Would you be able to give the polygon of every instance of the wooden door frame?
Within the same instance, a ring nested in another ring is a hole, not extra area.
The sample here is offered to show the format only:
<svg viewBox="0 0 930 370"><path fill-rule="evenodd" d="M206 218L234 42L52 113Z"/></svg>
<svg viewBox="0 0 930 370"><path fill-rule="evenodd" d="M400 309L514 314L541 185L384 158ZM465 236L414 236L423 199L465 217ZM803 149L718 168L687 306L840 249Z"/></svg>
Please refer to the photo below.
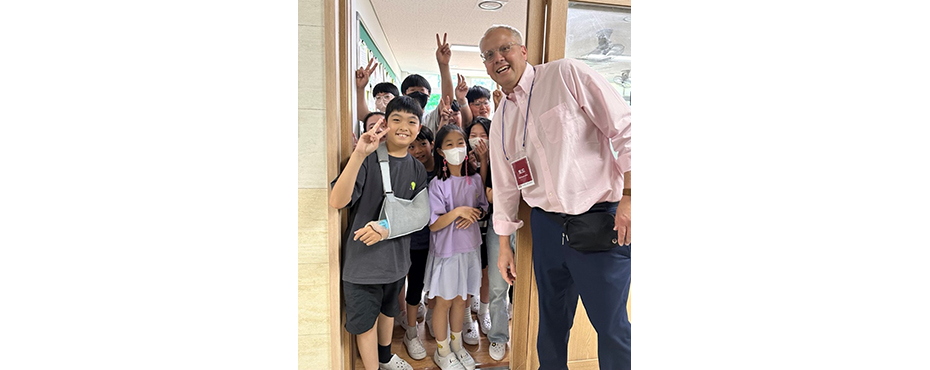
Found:
<svg viewBox="0 0 930 370"><path fill-rule="evenodd" d="M351 0L323 0L324 36L324 85L330 93L325 94L326 156L327 178L334 179L345 165L352 151L351 130L353 89L354 85L350 68L351 32L345 32L351 24L352 5ZM330 363L332 369L351 370L353 365L354 341L349 333L343 330L344 322L343 299L341 287L341 244L342 232L346 226L347 213L343 210L338 210L328 207L328 236L330 324Z"/></svg>

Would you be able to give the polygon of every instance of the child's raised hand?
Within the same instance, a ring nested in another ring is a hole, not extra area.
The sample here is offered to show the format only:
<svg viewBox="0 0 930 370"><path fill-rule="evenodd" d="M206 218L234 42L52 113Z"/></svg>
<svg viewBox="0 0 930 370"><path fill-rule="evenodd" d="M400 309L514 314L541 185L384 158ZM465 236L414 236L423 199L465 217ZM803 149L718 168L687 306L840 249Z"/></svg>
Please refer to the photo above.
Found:
<svg viewBox="0 0 930 370"><path fill-rule="evenodd" d="M498 84L498 89L494 90L492 94L492 97L494 101L494 106L496 110L499 105L500 101L503 99L504 95L502 91L500 86Z"/></svg>
<svg viewBox="0 0 930 370"><path fill-rule="evenodd" d="M481 163L486 164L488 163L488 153L489 149L486 143L486 140L478 140L478 144L472 148L475 155Z"/></svg>
<svg viewBox="0 0 930 370"><path fill-rule="evenodd" d="M439 34L437 32L436 37L437 44L436 57L438 64L443 65L448 65L450 61L451 57L451 49L450 44L446 42L447 36L446 32L443 35L442 41L440 42Z"/></svg>
<svg viewBox="0 0 930 370"><path fill-rule="evenodd" d="M468 88L465 77L460 74L457 74L458 81L458 85L455 89L456 100L465 100L468 92Z"/></svg>
<svg viewBox="0 0 930 370"><path fill-rule="evenodd" d="M437 108L440 113L440 121L437 130L443 126L451 121L452 116L453 112L451 109L451 100L449 96L446 96L439 100L439 104Z"/></svg>
<svg viewBox="0 0 930 370"><path fill-rule="evenodd" d="M367 67L360 67L356 72L356 87L359 89L363 89L368 83L371 75L379 64L375 62L375 58L371 58L368 63Z"/></svg>
<svg viewBox="0 0 930 370"><path fill-rule="evenodd" d="M354 152L366 157L375 151L379 146L381 138L385 136L390 131L386 129L379 132L383 123L384 119L383 116L372 128L360 136L356 145Z"/></svg>

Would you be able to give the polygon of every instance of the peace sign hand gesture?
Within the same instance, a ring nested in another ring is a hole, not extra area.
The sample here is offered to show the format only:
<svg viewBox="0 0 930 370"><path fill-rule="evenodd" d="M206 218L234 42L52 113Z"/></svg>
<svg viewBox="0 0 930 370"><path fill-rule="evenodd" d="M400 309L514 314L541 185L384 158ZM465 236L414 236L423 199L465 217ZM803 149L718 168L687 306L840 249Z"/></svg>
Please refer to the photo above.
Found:
<svg viewBox="0 0 930 370"><path fill-rule="evenodd" d="M460 74L457 74L458 80L458 84L455 90L456 101L461 101L465 100L468 92L468 88L465 77Z"/></svg>
<svg viewBox="0 0 930 370"><path fill-rule="evenodd" d="M384 119L383 116L370 130L362 134L359 138L356 146L354 152L360 155L364 158L376 151L380 143L381 138L385 136L390 130L387 129L381 130Z"/></svg>
<svg viewBox="0 0 930 370"><path fill-rule="evenodd" d="M437 130L443 126L451 121L452 116L451 103L450 96L446 96L439 100L439 104L436 109L439 109L440 121Z"/></svg>
<svg viewBox="0 0 930 370"><path fill-rule="evenodd" d="M367 67L360 67L356 72L356 87L359 89L363 89L368 83L371 75L379 65L375 60L375 58L371 58L368 63Z"/></svg>
<svg viewBox="0 0 930 370"><path fill-rule="evenodd" d="M450 61L451 57L451 51L450 44L446 42L447 36L446 32L443 34L443 38L440 43L439 35L437 32L436 37L437 45L436 58L439 65L448 65Z"/></svg>

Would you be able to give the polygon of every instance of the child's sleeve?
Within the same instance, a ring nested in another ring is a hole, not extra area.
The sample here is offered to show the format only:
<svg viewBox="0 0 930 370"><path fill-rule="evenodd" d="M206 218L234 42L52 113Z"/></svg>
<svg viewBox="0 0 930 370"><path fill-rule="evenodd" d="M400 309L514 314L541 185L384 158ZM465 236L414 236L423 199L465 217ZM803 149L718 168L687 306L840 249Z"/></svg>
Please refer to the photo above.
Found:
<svg viewBox="0 0 930 370"><path fill-rule="evenodd" d="M428 191L431 216L430 217L429 225L431 225L441 216L449 212L446 208L446 206L443 201L443 196L440 185L442 181L435 179L430 183Z"/></svg>
<svg viewBox="0 0 930 370"><path fill-rule="evenodd" d="M354 182L351 198L349 202L346 206L346 208L351 208L356 204L360 197L364 188L369 170L369 159L372 157L368 156L362 163L357 174L355 184ZM340 175L332 181L330 185L332 190L338 180L344 173L340 173Z"/></svg>
<svg viewBox="0 0 930 370"><path fill-rule="evenodd" d="M476 184L480 184L476 188L478 208L482 209L485 213L488 211L489 205L486 194L485 188L481 181L480 175L475 174L477 175L473 175Z"/></svg>

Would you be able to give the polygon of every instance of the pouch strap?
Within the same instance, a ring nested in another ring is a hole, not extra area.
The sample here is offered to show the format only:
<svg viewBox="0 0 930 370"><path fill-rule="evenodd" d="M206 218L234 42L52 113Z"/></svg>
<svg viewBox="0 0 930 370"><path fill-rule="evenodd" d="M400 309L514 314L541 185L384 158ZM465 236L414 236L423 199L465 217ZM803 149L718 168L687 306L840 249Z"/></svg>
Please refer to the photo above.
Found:
<svg viewBox="0 0 930 370"><path fill-rule="evenodd" d="M386 143L381 143L377 149L377 153L378 159L381 169L383 189L385 195L389 194L393 194L390 178L389 158L386 147Z"/></svg>

